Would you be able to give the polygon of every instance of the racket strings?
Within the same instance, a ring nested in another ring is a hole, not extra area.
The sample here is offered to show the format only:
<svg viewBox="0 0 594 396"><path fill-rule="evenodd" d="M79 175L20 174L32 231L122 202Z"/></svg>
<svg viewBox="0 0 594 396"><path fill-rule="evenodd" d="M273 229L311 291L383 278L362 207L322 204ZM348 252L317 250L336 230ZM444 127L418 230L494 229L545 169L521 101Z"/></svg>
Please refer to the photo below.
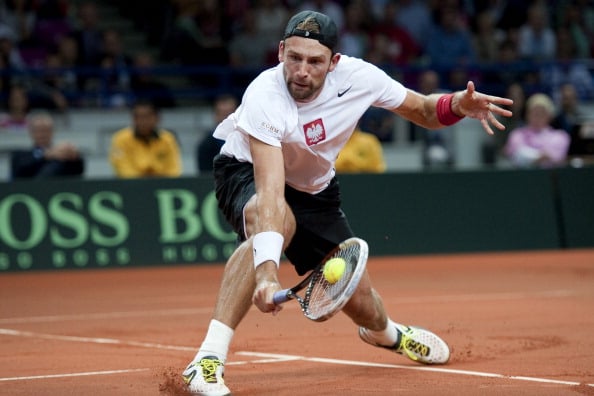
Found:
<svg viewBox="0 0 594 396"><path fill-rule="evenodd" d="M344 294L344 292L349 286L352 277L357 265L360 253L360 247L357 243L340 248L331 258L339 257L344 259L346 264L344 273L338 281L332 284L327 281L323 275L323 267L313 276L308 288L306 289L302 307L305 314L312 318L319 318L334 310L336 306L343 303L341 298Z"/></svg>

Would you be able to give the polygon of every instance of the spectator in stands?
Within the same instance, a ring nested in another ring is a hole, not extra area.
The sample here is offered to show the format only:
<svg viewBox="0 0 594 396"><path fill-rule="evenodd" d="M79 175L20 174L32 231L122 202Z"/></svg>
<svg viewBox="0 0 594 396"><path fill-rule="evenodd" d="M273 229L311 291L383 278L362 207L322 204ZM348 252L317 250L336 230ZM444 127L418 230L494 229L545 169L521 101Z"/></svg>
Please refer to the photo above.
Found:
<svg viewBox="0 0 594 396"><path fill-rule="evenodd" d="M428 39L428 33L434 29L434 23L431 14L431 10L428 5L428 2L423 0L400 0L397 16L397 24L405 29L420 46L425 49Z"/></svg>
<svg viewBox="0 0 594 396"><path fill-rule="evenodd" d="M133 66L131 73L131 85L133 100L149 100L154 103L156 107L161 109L166 108L171 108L176 106L176 101L169 87L164 83L159 81L154 71L155 63L151 54L147 52L142 52L134 55Z"/></svg>
<svg viewBox="0 0 594 396"><path fill-rule="evenodd" d="M98 66L101 58L102 45L103 39L103 32L99 25L101 17L96 4L92 1L84 1L79 5L78 10L76 24L75 28L72 34L78 45L78 53L80 65L89 67Z"/></svg>
<svg viewBox="0 0 594 396"><path fill-rule="evenodd" d="M220 123L227 118L230 114L234 112L238 105L238 100L232 95L224 94L217 97L214 102L213 110L214 114L212 127L203 136L196 147L196 160L197 170L199 174L208 173L212 172L213 168L213 158L219 153L224 141L218 139L213 136L214 128Z"/></svg>
<svg viewBox="0 0 594 396"><path fill-rule="evenodd" d="M371 107L363 114L360 120L360 128L376 136L381 143L393 142L394 138L394 132L396 121L396 116L391 112L381 108Z"/></svg>
<svg viewBox="0 0 594 396"><path fill-rule="evenodd" d="M445 127L438 129L429 129L423 128L413 123L409 123L410 125L411 140L421 140L423 144L423 164L427 167L438 167L451 166L453 162L452 127ZM418 92L426 95L443 92L447 92L441 86L441 79L438 73L433 70L429 69L422 71L418 78Z"/></svg>
<svg viewBox="0 0 594 396"><path fill-rule="evenodd" d="M593 10L592 4L581 4L577 1L571 1L564 5L557 14L561 17L557 26L567 29L574 43L575 53L575 57L581 59L586 59L591 57L592 51L594 44L594 26L588 26L587 18L589 13L592 17Z"/></svg>
<svg viewBox="0 0 594 396"><path fill-rule="evenodd" d="M63 36L58 42L56 50L49 53L46 57L44 66L45 68L42 78L45 85L50 88L58 91L63 95L69 106L73 105L78 106L80 103L79 96L79 92L82 88L81 80L76 70L77 64L77 54L78 48L76 42L73 37L67 36ZM59 108L63 106L55 106Z"/></svg>
<svg viewBox="0 0 594 396"><path fill-rule="evenodd" d="M250 9L243 14L238 32L234 35L229 44L230 66L237 67L254 68L259 69L269 64L269 60L274 59L276 62L276 46L271 44L270 37L259 31L256 22L254 10Z"/></svg>
<svg viewBox="0 0 594 396"><path fill-rule="evenodd" d="M345 13L343 3L345 3L344 1L332 0L305 0L299 5L295 11L311 10L319 12L328 15L331 19L335 21L338 31L340 31L344 28L345 22Z"/></svg>
<svg viewBox="0 0 594 396"><path fill-rule="evenodd" d="M499 60L499 49L501 44L506 38L505 32L497 28L495 22L494 17L490 11L483 11L476 16L475 21L475 30L472 38L473 42L474 50L477 55L477 60L484 62L493 62Z"/></svg>
<svg viewBox="0 0 594 396"><path fill-rule="evenodd" d="M60 59L60 63L66 68L76 68L81 62L79 54L79 48L76 39L73 35L68 35L61 37L57 44L55 52L56 52Z"/></svg>
<svg viewBox="0 0 594 396"><path fill-rule="evenodd" d="M557 51L555 59L556 62L550 62L543 64L540 70L540 81L543 89L550 92L553 97L558 97L561 86L566 83L572 83L577 90L579 100L590 100L594 99L594 80L587 63L577 58L576 43L569 29L565 27L560 27L556 32Z"/></svg>
<svg viewBox="0 0 594 396"><path fill-rule="evenodd" d="M14 34L14 42L23 46L32 44L31 42L36 21L35 2L31 0L6 0L0 3L0 19Z"/></svg>
<svg viewBox="0 0 594 396"><path fill-rule="evenodd" d="M259 33L267 37L271 40L272 45L276 48L278 43L273 38L281 34L289 15L287 8L281 1L275 0L255 0L253 8L257 29Z"/></svg>
<svg viewBox="0 0 594 396"><path fill-rule="evenodd" d="M526 96L524 88L519 82L514 82L505 87L504 96L513 100L513 104L509 107L513 113L511 117L500 118L500 122L505 126L505 130L509 132L524 125L525 121L525 110ZM484 142L482 148L482 155L483 163L487 165L495 165L505 156L503 150L509 135L502 133L486 136L484 138Z"/></svg>
<svg viewBox="0 0 594 396"><path fill-rule="evenodd" d="M526 117L526 92L522 84L516 82L510 84L506 87L505 96L513 100L513 104L509 107L513 113L511 117L507 117L500 119L501 123L505 126L505 130L509 132L524 125ZM500 139L505 137L505 134L498 134ZM499 148L502 148L503 144L499 144Z"/></svg>
<svg viewBox="0 0 594 396"><path fill-rule="evenodd" d="M37 179L70 176L81 176L84 172L84 160L78 148L73 144L66 141L54 143L54 124L52 116L48 113L39 113L30 115L28 124L29 126L29 132L32 142L32 148L28 150L16 150L11 153L11 176L13 179L26 178L33 178Z"/></svg>
<svg viewBox="0 0 594 396"><path fill-rule="evenodd" d="M230 23L226 20L226 16L221 4L215 0L196 1L192 0L174 0L176 7L176 13L174 22L162 46L162 57L169 61L177 61L186 65L227 65L229 60L226 42L230 39Z"/></svg>
<svg viewBox="0 0 594 396"><path fill-rule="evenodd" d="M37 18L33 35L34 46L39 50L46 53L55 51L55 50L62 38L68 35L72 32L73 28L70 17L69 0L33 0L36 2L35 11Z"/></svg>
<svg viewBox="0 0 594 396"><path fill-rule="evenodd" d="M460 10L454 7L449 6L440 8L437 15L438 21L437 25L427 33L428 37L426 47L426 53L432 65L441 65L446 66L465 65L474 61L476 58L472 42L472 35L467 26L463 23Z"/></svg>
<svg viewBox="0 0 594 396"><path fill-rule="evenodd" d="M559 90L559 111L551 123L551 126L556 129L561 129L567 131L571 135L575 129L583 120L585 116L580 108L580 103L576 88L572 83L564 83Z"/></svg>
<svg viewBox="0 0 594 396"><path fill-rule="evenodd" d="M365 8L361 3L353 2L346 6L345 13L345 25L340 34L338 45L338 52L351 56L361 58L365 57L370 47L369 36L368 31L372 27L370 10Z"/></svg>
<svg viewBox="0 0 594 396"><path fill-rule="evenodd" d="M12 29L6 25L5 25L0 22L0 58L2 58L6 69L20 72L24 71L26 65L19 51L16 40L16 36Z"/></svg>
<svg viewBox="0 0 594 396"><path fill-rule="evenodd" d="M518 42L519 56L524 59L531 60L552 60L556 52L556 42L554 30L551 28L547 9L545 5L541 3L535 3L528 8L528 13L526 22L520 28L518 34Z"/></svg>
<svg viewBox="0 0 594 396"><path fill-rule="evenodd" d="M34 107L39 107L51 110L56 110L62 113L66 112L70 106L69 102L66 96L67 90L71 93L77 87L73 86L67 86L68 82L65 78L67 74L62 71L63 69L59 56L55 53L51 53L46 56L45 60L40 78L35 80L35 95Z"/></svg>
<svg viewBox="0 0 594 396"><path fill-rule="evenodd" d="M486 70L482 73L484 81L491 86L496 95L503 95L507 87L511 84L524 82L528 73L534 73L533 68L531 66L526 70L525 64L520 61L516 44L512 40L508 38L501 43L498 47L497 57L494 63L490 64Z"/></svg>
<svg viewBox="0 0 594 396"><path fill-rule="evenodd" d="M516 167L541 167L545 168L564 165L566 160L570 143L570 136L566 131L553 128L550 123L555 113L554 103L547 94L538 93L529 97L526 103L526 125L515 129L510 132L508 140L504 149L505 154Z"/></svg>
<svg viewBox="0 0 594 396"><path fill-rule="evenodd" d="M11 132L22 133L27 131L28 125L27 116L30 110L30 102L28 93L25 86L18 84L14 84L9 89L9 91L6 106L4 107L8 110L0 115L0 132Z"/></svg>
<svg viewBox="0 0 594 396"><path fill-rule="evenodd" d="M335 168L338 173L383 173L386 169L386 165L383 154L383 148L381 143L375 135L364 131L357 127L345 145L340 152L335 163Z"/></svg>
<svg viewBox="0 0 594 396"><path fill-rule="evenodd" d="M158 109L149 101L137 101L132 108L132 125L117 131L112 137L109 159L116 175L121 178L164 177L176 177L181 175L182 169L180 150L176 137L172 132L159 127L160 119Z"/></svg>
<svg viewBox="0 0 594 396"><path fill-rule="evenodd" d="M421 53L421 49L406 30L396 24L397 12L398 7L397 2L393 0L388 0L383 8L383 12L377 22L372 27L370 34L370 39L369 52L366 57L367 60L378 65L389 64L406 65L415 62Z"/></svg>
<svg viewBox="0 0 594 396"><path fill-rule="evenodd" d="M102 69L102 73L100 79L100 88L101 102L103 106L113 108L121 108L129 105L131 101L130 88L130 70L133 62L131 57L127 54L119 32L115 29L107 29L103 32L102 39L102 49L100 63Z"/></svg>

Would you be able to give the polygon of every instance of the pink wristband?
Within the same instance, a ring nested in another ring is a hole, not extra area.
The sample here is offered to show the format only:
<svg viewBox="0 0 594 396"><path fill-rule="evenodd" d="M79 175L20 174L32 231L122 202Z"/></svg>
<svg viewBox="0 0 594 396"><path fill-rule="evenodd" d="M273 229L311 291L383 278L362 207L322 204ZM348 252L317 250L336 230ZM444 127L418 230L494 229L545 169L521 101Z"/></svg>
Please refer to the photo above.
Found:
<svg viewBox="0 0 594 396"><path fill-rule="evenodd" d="M439 122L443 125L447 126L452 125L464 118L463 116L459 116L454 113L451 108L451 104L454 94L452 93L440 96L437 101L436 108L436 112Z"/></svg>

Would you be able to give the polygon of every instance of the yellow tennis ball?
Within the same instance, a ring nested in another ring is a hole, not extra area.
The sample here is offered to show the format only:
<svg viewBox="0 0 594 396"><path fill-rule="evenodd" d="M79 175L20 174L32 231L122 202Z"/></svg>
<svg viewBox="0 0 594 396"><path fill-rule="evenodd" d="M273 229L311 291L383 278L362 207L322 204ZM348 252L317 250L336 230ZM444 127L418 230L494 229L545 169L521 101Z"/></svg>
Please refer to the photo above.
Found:
<svg viewBox="0 0 594 396"><path fill-rule="evenodd" d="M344 259L339 257L335 257L327 261L324 266L323 275L325 279L329 284L333 284L340 280L344 273L346 267L346 263Z"/></svg>

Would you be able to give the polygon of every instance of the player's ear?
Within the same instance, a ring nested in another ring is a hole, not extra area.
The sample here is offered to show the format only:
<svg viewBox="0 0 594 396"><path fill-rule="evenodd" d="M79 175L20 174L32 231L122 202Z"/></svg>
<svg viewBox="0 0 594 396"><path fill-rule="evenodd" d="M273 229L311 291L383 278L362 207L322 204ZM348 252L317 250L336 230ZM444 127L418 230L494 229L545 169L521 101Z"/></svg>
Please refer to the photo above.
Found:
<svg viewBox="0 0 594 396"><path fill-rule="evenodd" d="M278 58L279 62L283 62L284 56L284 40L279 42L278 54Z"/></svg>
<svg viewBox="0 0 594 396"><path fill-rule="evenodd" d="M340 53L334 53L332 56L330 63L330 65L328 71L331 72L335 69L340 59L341 55Z"/></svg>

